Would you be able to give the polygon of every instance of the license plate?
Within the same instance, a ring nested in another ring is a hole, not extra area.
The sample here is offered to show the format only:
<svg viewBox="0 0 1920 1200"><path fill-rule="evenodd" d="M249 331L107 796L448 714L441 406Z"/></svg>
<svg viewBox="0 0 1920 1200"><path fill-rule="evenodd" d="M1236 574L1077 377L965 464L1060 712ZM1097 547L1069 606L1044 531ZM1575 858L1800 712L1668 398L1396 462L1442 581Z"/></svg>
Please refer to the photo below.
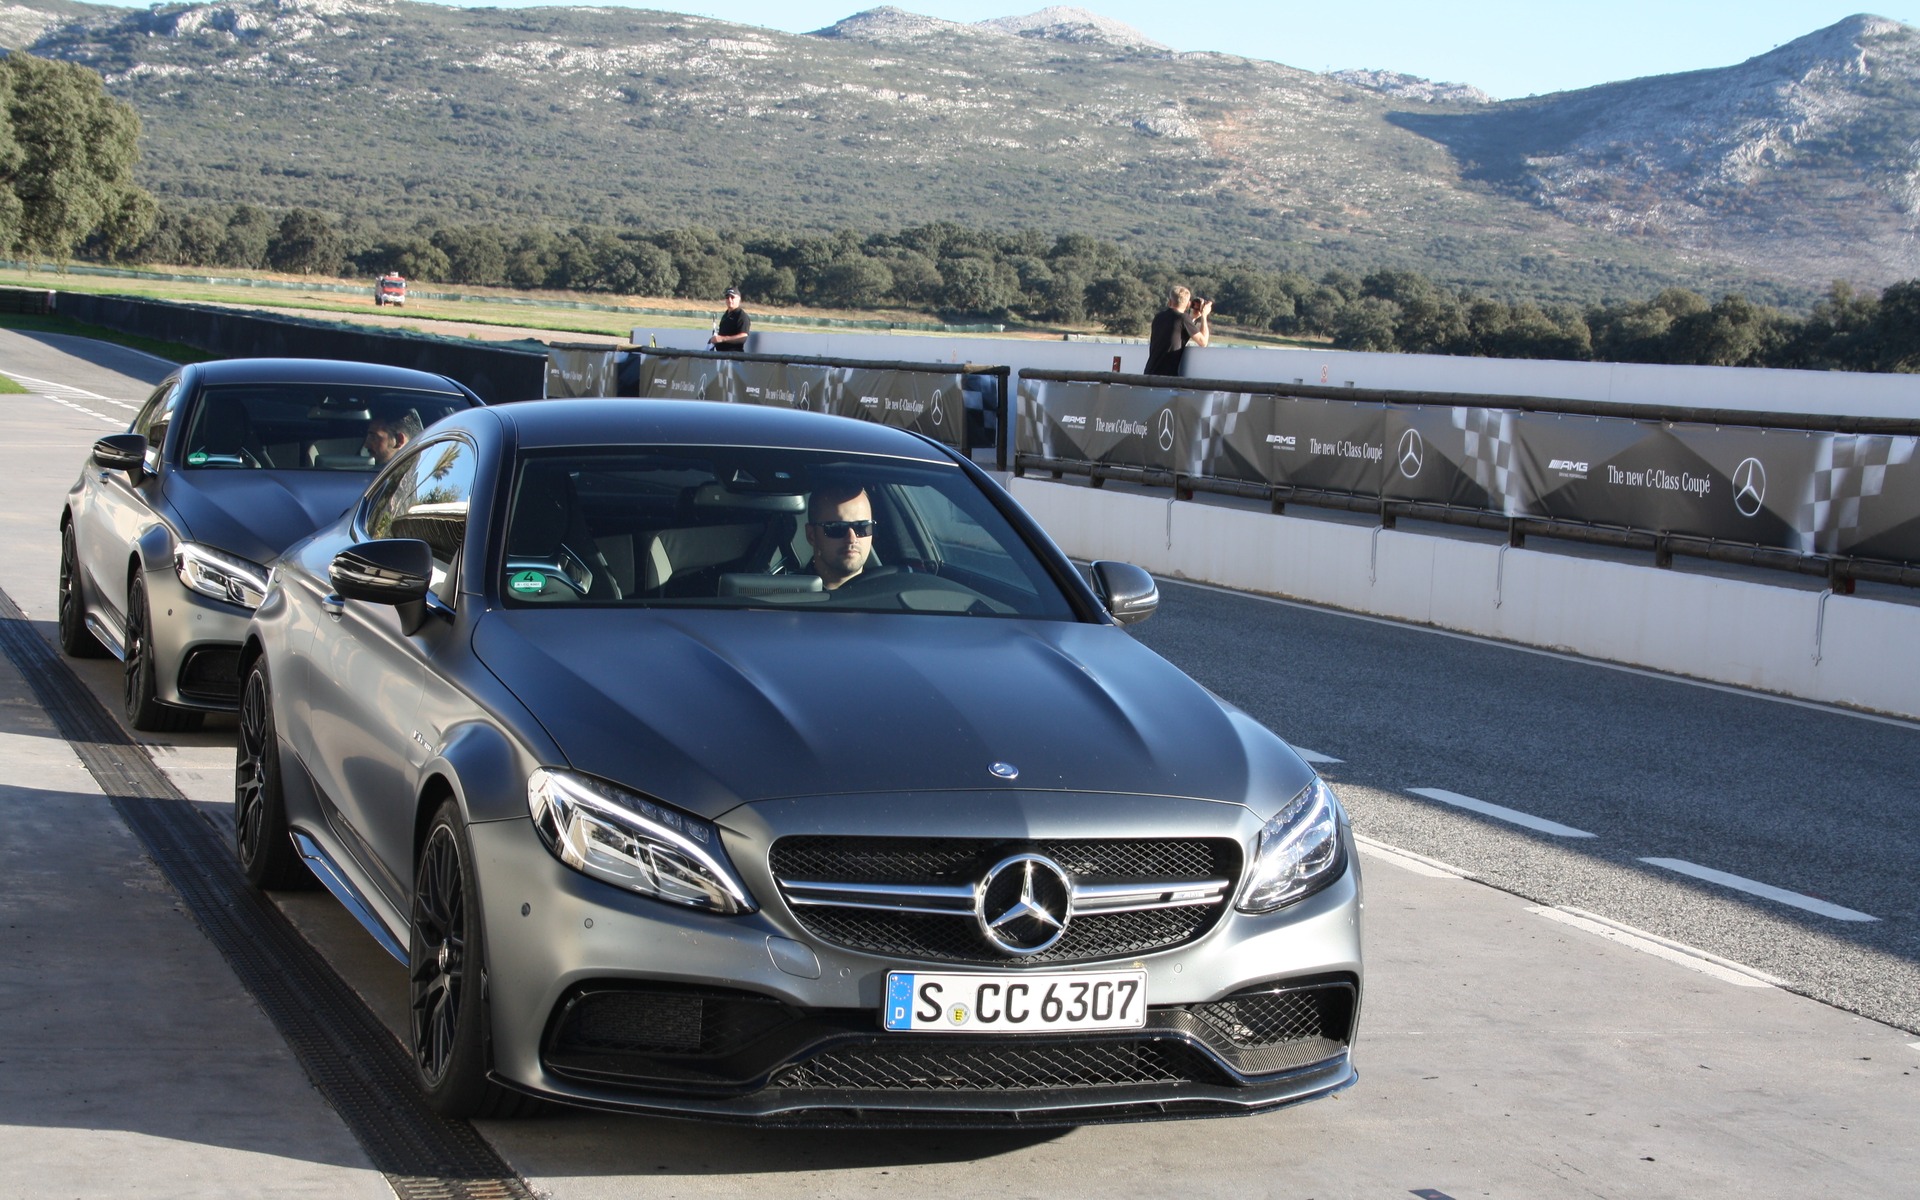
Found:
<svg viewBox="0 0 1920 1200"><path fill-rule="evenodd" d="M947 974L912 972L889 972L882 1017L885 1030L991 1033L1131 1029L1144 1027L1146 1016L1146 970L1123 971L998 974Z"/></svg>

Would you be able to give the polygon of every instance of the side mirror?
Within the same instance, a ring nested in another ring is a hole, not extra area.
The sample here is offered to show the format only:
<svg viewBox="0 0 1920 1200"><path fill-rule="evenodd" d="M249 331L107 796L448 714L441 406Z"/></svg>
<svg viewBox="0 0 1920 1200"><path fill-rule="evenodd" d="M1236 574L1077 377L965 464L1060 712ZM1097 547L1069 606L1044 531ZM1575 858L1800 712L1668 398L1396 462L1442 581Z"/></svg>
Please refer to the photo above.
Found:
<svg viewBox="0 0 1920 1200"><path fill-rule="evenodd" d="M1148 572L1132 564L1109 561L1096 561L1090 566L1095 589L1106 608L1118 623L1126 625L1143 621L1156 611L1159 597L1156 583Z"/></svg>
<svg viewBox="0 0 1920 1200"><path fill-rule="evenodd" d="M330 566L329 575L336 592L343 598L396 606L423 601L431 584L432 553L428 543L415 539L383 539L356 544L336 556Z"/></svg>
<svg viewBox="0 0 1920 1200"><path fill-rule="evenodd" d="M95 442L92 453L92 460L95 465L107 470L126 471L134 475L136 482L145 471L145 458L148 448L147 439L141 434L123 433L103 437Z"/></svg>

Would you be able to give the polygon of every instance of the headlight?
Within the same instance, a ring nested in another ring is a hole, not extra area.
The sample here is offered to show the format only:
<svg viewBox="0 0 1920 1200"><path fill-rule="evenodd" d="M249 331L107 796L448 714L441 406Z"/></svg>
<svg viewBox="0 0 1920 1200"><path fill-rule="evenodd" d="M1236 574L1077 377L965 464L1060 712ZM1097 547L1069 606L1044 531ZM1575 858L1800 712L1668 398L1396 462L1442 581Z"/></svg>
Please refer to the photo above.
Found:
<svg viewBox="0 0 1920 1200"><path fill-rule="evenodd" d="M175 571L183 583L195 592L249 609L257 608L263 599L268 585L268 570L261 565L193 543L182 543L177 547L174 558Z"/></svg>
<svg viewBox="0 0 1920 1200"><path fill-rule="evenodd" d="M1297 901L1338 878L1345 859L1339 832L1338 803L1329 787L1317 777L1261 829L1253 864L1237 907L1242 912L1267 913Z"/></svg>
<svg viewBox="0 0 1920 1200"><path fill-rule="evenodd" d="M728 861L714 825L600 781L576 774L541 768L532 771L526 787L532 819L548 849L567 866L614 886L672 903L728 914L754 911L755 904Z"/></svg>

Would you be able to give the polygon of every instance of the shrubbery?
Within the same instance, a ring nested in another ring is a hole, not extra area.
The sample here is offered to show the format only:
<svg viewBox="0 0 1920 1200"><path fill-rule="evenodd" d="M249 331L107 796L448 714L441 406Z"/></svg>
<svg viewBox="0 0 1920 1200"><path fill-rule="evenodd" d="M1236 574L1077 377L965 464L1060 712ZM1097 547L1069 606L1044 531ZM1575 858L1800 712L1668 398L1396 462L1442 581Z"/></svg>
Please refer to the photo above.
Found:
<svg viewBox="0 0 1920 1200"><path fill-rule="evenodd" d="M162 210L142 241L93 244L95 253L128 261L211 267L270 267L295 273L376 275L394 269L416 281L570 290L715 301L727 286L740 286L751 303L919 311L943 316L1071 327L1094 323L1115 334L1139 335L1175 281L1216 299L1216 320L1230 329L1327 340L1335 348L1480 356L1888 371L1920 371L1920 280L1897 284L1878 297L1839 283L1803 318L1733 295L1715 300L1674 288L1650 299L1585 307L1496 298L1438 284L1418 272L1394 269L1359 276L1335 269L1318 278L1214 264L1180 265L1130 258L1114 245L1084 236L988 232L940 222L892 234L815 236L757 232L732 240L700 226L653 232L597 226L516 230L487 225L418 228L404 233L338 225L312 210L294 209L276 218L252 206Z"/></svg>

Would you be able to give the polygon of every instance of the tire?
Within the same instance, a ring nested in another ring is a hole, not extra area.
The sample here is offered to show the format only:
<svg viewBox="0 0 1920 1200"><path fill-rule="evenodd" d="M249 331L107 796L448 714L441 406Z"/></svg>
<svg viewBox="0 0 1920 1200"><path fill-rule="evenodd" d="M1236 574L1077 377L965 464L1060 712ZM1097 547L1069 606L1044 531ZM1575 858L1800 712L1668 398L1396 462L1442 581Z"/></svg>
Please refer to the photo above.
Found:
<svg viewBox="0 0 1920 1200"><path fill-rule="evenodd" d="M145 584L137 570L129 586L124 667L124 707L128 721L135 730L151 732L179 732L195 730L202 725L203 713L167 706L157 699L150 621Z"/></svg>
<svg viewBox="0 0 1920 1200"><path fill-rule="evenodd" d="M238 722L233 816L236 857L249 883L266 890L310 889L317 882L294 848L290 833L281 780L277 738L265 659L254 662L244 684Z"/></svg>
<svg viewBox="0 0 1920 1200"><path fill-rule="evenodd" d="M101 658L107 656L108 650L87 628L85 622L85 608L79 572L76 541L71 523L62 524L62 542L58 589L57 629L60 648L68 656L78 658Z"/></svg>
<svg viewBox="0 0 1920 1200"><path fill-rule="evenodd" d="M539 1103L489 1081L489 1019L485 985L486 955L471 853L458 803L448 798L437 811L419 852L409 927L410 1046L418 1076L433 1110L450 1117L505 1117L525 1115L540 1108Z"/></svg>

